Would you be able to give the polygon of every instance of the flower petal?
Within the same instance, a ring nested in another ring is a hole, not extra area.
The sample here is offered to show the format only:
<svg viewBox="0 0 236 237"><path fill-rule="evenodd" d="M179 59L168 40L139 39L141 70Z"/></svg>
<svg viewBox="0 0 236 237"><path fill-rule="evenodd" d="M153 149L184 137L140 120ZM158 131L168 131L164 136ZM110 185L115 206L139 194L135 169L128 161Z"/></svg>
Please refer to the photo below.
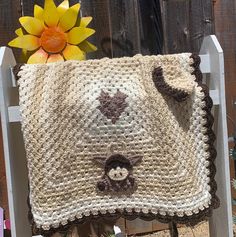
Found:
<svg viewBox="0 0 236 237"><path fill-rule="evenodd" d="M78 15L80 8L80 4L78 3L71 7L64 13L60 19L59 25L58 26L65 32L69 30L73 27L75 26L78 16Z"/></svg>
<svg viewBox="0 0 236 237"><path fill-rule="evenodd" d="M64 58L67 60L84 60L85 58L85 54L84 52L80 50L78 46L70 45L68 45L63 52Z"/></svg>
<svg viewBox="0 0 236 237"><path fill-rule="evenodd" d="M25 49L29 51L31 51L35 50L40 47L40 45L39 38L35 36L31 35L24 35L16 38L7 44L10 45L8 46L15 47Z"/></svg>
<svg viewBox="0 0 236 237"><path fill-rule="evenodd" d="M44 29L44 25L43 22L36 18L32 17L25 16L27 17L21 17L19 20L21 24L28 33L33 35L37 35L40 36Z"/></svg>
<svg viewBox="0 0 236 237"><path fill-rule="evenodd" d="M43 8L37 5L35 5L34 8L34 17L42 21L44 21L44 12Z"/></svg>
<svg viewBox="0 0 236 237"><path fill-rule="evenodd" d="M35 64L42 63L40 64L46 63L48 56L48 55L41 47L39 50L34 53L34 54L29 57L31 58L29 58L27 63L30 64Z"/></svg>
<svg viewBox="0 0 236 237"><path fill-rule="evenodd" d="M80 43L86 39L90 36L95 33L95 30L89 28L79 27L74 27L68 34L68 41L71 45L72 44L76 45Z"/></svg>
<svg viewBox="0 0 236 237"><path fill-rule="evenodd" d="M97 49L97 47L91 43L85 40L85 41L82 42L78 45L81 50L88 53L91 52L96 51Z"/></svg>
<svg viewBox="0 0 236 237"><path fill-rule="evenodd" d="M80 22L79 26L82 27L87 27L92 20L92 17L88 17L90 16L86 17L82 17L80 20Z"/></svg>
<svg viewBox="0 0 236 237"><path fill-rule="evenodd" d="M44 20L46 24L50 27L55 26L58 24L59 18L59 14L57 10L57 8L53 0L45 0L44 9Z"/></svg>
<svg viewBox="0 0 236 237"><path fill-rule="evenodd" d="M53 54L51 55L50 55L47 61L47 63L51 63L56 62L64 61L64 58L59 54Z"/></svg>
<svg viewBox="0 0 236 237"><path fill-rule="evenodd" d="M69 10L69 1L68 0L64 0L57 8L58 14L59 12L59 17L61 17L67 10L68 8Z"/></svg>
<svg viewBox="0 0 236 237"><path fill-rule="evenodd" d="M22 28L18 28L15 32L17 36L23 36L24 34L23 29ZM23 49L22 48L22 53L21 57L22 59L26 59L27 54L27 50ZM23 60L21 61L25 61L27 60Z"/></svg>
<svg viewBox="0 0 236 237"><path fill-rule="evenodd" d="M22 28L17 28L19 29L15 30L15 32L17 36L21 36L24 35Z"/></svg>

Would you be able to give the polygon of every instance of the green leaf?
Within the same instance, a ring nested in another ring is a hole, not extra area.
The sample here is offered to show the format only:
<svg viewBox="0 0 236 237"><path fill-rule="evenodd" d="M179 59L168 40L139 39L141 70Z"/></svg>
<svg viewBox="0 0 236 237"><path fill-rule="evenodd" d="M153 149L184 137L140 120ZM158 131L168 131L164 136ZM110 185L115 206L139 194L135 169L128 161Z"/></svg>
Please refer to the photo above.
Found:
<svg viewBox="0 0 236 237"><path fill-rule="evenodd" d="M236 205L236 199L232 199L232 204L235 205Z"/></svg>

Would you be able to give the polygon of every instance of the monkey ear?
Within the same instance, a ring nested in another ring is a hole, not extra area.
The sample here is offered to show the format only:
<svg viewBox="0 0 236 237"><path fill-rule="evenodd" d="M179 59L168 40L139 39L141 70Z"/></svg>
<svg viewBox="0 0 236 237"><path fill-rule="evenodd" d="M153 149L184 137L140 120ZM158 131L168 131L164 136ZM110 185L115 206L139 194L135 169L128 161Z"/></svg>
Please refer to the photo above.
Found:
<svg viewBox="0 0 236 237"><path fill-rule="evenodd" d="M133 156L129 158L132 165L134 165L142 160L143 156L137 155L138 156Z"/></svg>
<svg viewBox="0 0 236 237"><path fill-rule="evenodd" d="M98 163L99 164L105 165L106 159L106 157L94 157L94 159L93 157L94 161Z"/></svg>

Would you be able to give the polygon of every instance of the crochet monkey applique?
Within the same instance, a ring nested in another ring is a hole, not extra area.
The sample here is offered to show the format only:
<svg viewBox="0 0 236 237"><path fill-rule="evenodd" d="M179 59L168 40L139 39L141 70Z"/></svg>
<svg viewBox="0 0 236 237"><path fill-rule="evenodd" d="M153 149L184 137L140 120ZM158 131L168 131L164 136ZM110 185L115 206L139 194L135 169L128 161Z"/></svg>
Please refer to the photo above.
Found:
<svg viewBox="0 0 236 237"><path fill-rule="evenodd" d="M128 158L123 155L119 154L114 154L108 157L93 157L96 162L104 167L104 173L100 181L97 182L97 189L102 192L112 192L131 191L135 190L137 186L135 180L132 173L133 173L133 166L142 160L142 156L133 156Z"/></svg>

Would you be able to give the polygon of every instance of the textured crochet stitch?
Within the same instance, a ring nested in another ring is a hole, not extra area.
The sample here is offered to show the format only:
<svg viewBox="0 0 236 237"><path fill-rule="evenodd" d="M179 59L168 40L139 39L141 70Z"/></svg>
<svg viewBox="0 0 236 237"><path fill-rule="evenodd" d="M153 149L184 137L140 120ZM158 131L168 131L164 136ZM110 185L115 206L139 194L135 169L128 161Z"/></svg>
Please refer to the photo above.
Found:
<svg viewBox="0 0 236 237"><path fill-rule="evenodd" d="M73 224L93 218L117 217L155 219L163 222L174 221L180 223L195 223L210 215L212 208L218 207L218 200L215 194L216 190L214 161L216 154L213 144L215 138L211 128L213 119L210 113L212 103L207 89L201 82L201 74L199 68L199 57L188 53L183 54L151 56L137 56L112 59L105 58L100 60L72 61L41 65L22 65L18 74L18 78L22 126L28 163L30 190L29 201L31 209L31 215L35 233L49 235L58 230L65 230ZM118 154L106 174L104 167L96 164L95 157L112 157L113 154ZM105 180L105 186L109 187L108 192L99 191L97 186L100 179ZM143 157L134 166L126 157ZM127 178L131 178L124 191L119 185ZM134 181L136 188L128 191ZM112 185L119 187L113 190Z"/></svg>

